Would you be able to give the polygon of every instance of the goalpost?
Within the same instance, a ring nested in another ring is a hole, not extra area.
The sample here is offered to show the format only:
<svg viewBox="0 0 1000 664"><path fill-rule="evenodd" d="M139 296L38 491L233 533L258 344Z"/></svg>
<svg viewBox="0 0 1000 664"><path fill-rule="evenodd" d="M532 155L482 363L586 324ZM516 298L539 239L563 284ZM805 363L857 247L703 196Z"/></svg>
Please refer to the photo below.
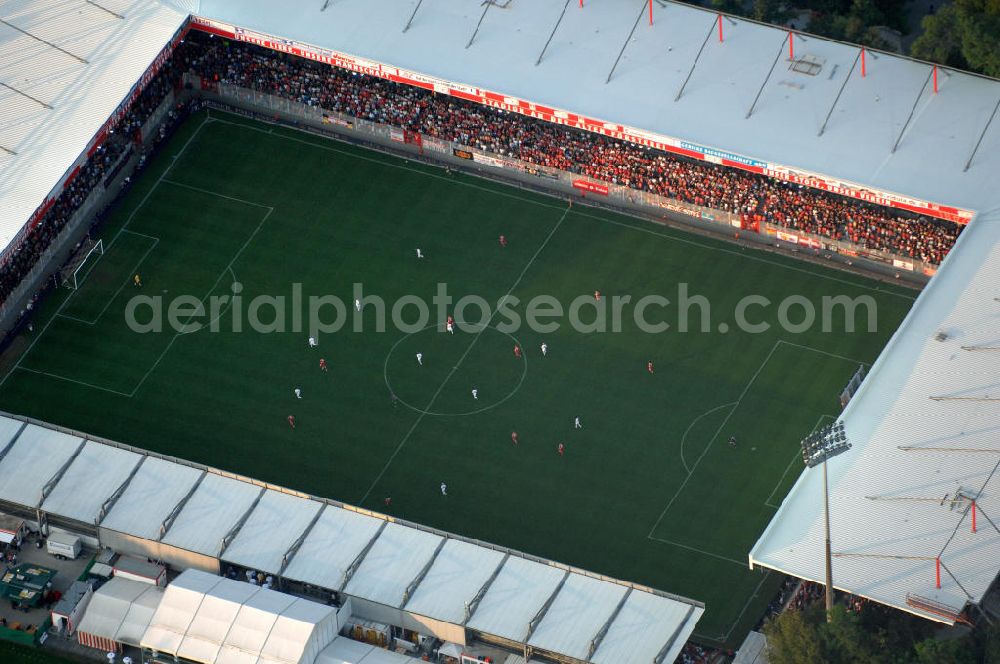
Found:
<svg viewBox="0 0 1000 664"><path fill-rule="evenodd" d="M76 290L92 268L97 259L90 261L91 256L100 256L104 254L103 239L94 240L88 237L83 242L60 272L60 281L61 285L72 290ZM88 266L86 272L83 271L85 266Z"/></svg>

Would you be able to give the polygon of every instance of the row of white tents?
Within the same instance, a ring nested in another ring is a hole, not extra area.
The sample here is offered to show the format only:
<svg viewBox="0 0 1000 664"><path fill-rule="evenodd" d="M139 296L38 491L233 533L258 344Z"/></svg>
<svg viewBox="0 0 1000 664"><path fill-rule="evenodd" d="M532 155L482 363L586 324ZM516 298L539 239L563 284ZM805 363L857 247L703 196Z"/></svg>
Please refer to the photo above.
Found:
<svg viewBox="0 0 1000 664"><path fill-rule="evenodd" d="M350 615L349 605L336 608L249 584L195 570L187 570L165 588L116 576L94 593L76 633L81 644L111 652L124 644L186 660L208 664L412 664L415 660L407 656L337 635Z"/></svg>
<svg viewBox="0 0 1000 664"><path fill-rule="evenodd" d="M623 664L674 661L705 609L697 602L355 508L218 471L11 416L0 416L0 509L81 534L116 551L163 561L177 569L205 570L214 579L230 565L260 571L293 588L350 600L355 616L461 644L475 637L519 649L526 648L599 664Z"/></svg>

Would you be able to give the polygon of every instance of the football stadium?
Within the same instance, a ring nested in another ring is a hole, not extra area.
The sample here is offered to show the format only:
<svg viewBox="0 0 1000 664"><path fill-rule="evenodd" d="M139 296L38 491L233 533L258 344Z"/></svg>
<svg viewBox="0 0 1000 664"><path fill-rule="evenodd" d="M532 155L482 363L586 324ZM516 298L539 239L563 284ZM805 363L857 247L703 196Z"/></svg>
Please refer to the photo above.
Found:
<svg viewBox="0 0 1000 664"><path fill-rule="evenodd" d="M1000 208L1000 81L682 4L657 0L9 0L0 5L0 465L0 660L12 642L69 657L140 663L405 664L412 661L597 664L759 662L763 621L822 595L844 606L875 605L944 625L973 625L1000 617L994 586L1000 566L996 371Z"/></svg>

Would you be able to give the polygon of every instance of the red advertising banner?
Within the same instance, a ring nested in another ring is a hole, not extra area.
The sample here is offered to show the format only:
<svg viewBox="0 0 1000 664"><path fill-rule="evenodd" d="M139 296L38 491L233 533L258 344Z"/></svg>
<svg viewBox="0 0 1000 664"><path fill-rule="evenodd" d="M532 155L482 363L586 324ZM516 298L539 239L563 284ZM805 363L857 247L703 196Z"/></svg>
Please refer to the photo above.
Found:
<svg viewBox="0 0 1000 664"><path fill-rule="evenodd" d="M575 179L572 184L573 187L584 192L594 193L605 196L609 195L609 187L605 184L582 179Z"/></svg>

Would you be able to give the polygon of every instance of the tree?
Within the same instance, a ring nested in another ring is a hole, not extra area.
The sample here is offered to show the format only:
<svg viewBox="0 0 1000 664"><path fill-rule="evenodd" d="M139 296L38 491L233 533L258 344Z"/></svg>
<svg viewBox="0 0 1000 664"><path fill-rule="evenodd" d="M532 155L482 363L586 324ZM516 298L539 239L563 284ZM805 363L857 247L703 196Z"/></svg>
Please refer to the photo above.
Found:
<svg viewBox="0 0 1000 664"><path fill-rule="evenodd" d="M726 13L738 15L746 15L744 0L711 0L711 5L714 9Z"/></svg>
<svg viewBox="0 0 1000 664"><path fill-rule="evenodd" d="M995 0L957 0L959 33L961 34L963 55L972 68L991 76L1000 76L1000 3Z"/></svg>
<svg viewBox="0 0 1000 664"><path fill-rule="evenodd" d="M940 640L931 638L915 644L916 660L917 664L974 664L978 661L971 640L967 638Z"/></svg>
<svg viewBox="0 0 1000 664"><path fill-rule="evenodd" d="M911 55L918 58L954 67L967 68L968 64L962 54L961 38L959 33L957 8L951 3L940 8L936 14L925 16L922 20L923 33L911 44Z"/></svg>
<svg viewBox="0 0 1000 664"><path fill-rule="evenodd" d="M768 640L768 655L770 664L814 664L823 660L820 648L820 641L815 620L807 620L806 611L787 611L771 619L766 623L763 630Z"/></svg>
<svg viewBox="0 0 1000 664"><path fill-rule="evenodd" d="M956 0L954 5L946 5L934 15L926 16L922 22L925 32L911 46L911 55L951 66L967 65L970 69L995 77L1000 77L1000 3L996 0Z"/></svg>

